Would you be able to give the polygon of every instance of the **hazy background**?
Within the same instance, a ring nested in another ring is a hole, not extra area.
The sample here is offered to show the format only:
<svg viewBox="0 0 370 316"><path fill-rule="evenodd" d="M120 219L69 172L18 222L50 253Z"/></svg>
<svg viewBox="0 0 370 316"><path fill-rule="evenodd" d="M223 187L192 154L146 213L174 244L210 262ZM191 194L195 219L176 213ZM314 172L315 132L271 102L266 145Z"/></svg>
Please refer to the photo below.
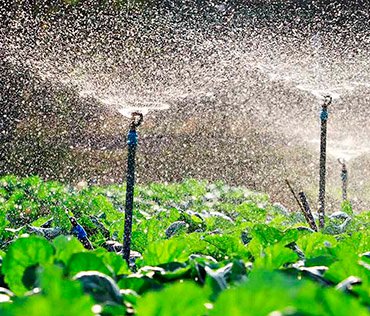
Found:
<svg viewBox="0 0 370 316"><path fill-rule="evenodd" d="M370 98L370 65L369 4L364 1L353 1L349 4L333 1L107 1L98 4L94 1L14 1L1 5L0 52L0 174L12 173L24 176L34 174L71 183L83 180L101 184L125 181L126 155L125 139L128 126L127 115L135 108L146 113L144 125L140 129L140 147L138 153L138 181L178 181L190 177L213 180L222 180L233 185L241 185L269 193L274 200L296 208L284 181L288 177L297 189L306 190L314 209L317 205L319 148L319 113L324 94L333 96L328 126L328 208L334 210L339 207L341 197L340 166L336 160L343 157L349 162L349 196L357 209L369 208L370 199L370 127L368 123Z"/></svg>

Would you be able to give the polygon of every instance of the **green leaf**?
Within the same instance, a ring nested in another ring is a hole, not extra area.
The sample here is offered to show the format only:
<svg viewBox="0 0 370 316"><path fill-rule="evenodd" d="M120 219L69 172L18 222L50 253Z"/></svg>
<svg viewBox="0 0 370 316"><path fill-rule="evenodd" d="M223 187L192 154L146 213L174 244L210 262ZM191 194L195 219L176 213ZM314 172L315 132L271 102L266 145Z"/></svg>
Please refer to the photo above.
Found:
<svg viewBox="0 0 370 316"><path fill-rule="evenodd" d="M360 261L358 257L357 260L353 260L353 258L349 257L337 262L336 262L331 265L329 269L324 275L325 278L337 284L350 277L356 277L361 279L361 285L353 286L352 291L358 294L365 303L370 304L370 271L365 267L359 264Z"/></svg>
<svg viewBox="0 0 370 316"><path fill-rule="evenodd" d="M185 283L178 283L169 286L158 292L151 292L147 294L142 298L138 299L137 306L137 316L176 316L180 315L185 316L204 315L206 312L205 304L207 301L204 291L198 286L193 283L183 282Z"/></svg>
<svg viewBox="0 0 370 316"><path fill-rule="evenodd" d="M5 276L5 280L8 284L10 288L15 294L20 295L24 294L28 290L25 286L22 281L26 269L32 266L46 264L52 262L54 252L54 248L49 243L46 239L39 237L33 236L28 238L21 238L14 242L9 248L2 265L2 271Z"/></svg>
<svg viewBox="0 0 370 316"><path fill-rule="evenodd" d="M325 315L346 316L350 315L363 316L368 316L369 314L368 309L364 306L360 305L358 301L347 295L336 291L333 289L322 289L320 292L320 297L325 307L325 312L319 315ZM310 303L307 301L307 306Z"/></svg>
<svg viewBox="0 0 370 316"><path fill-rule="evenodd" d="M249 280L239 287L226 290L221 293L210 314L212 316L222 316L226 315L241 316L247 315L254 316L271 315L273 312L277 314L302 315L359 315L363 316L367 315L366 307L361 306L355 299L333 289L322 288L315 283L304 280L300 281L296 279L278 272L258 270L252 270L249 276Z"/></svg>
<svg viewBox="0 0 370 316"><path fill-rule="evenodd" d="M0 240L7 238L8 232L5 231L5 227L6 229L9 225L9 220L8 222L6 212L0 209Z"/></svg>
<svg viewBox="0 0 370 316"><path fill-rule="evenodd" d="M65 264L67 264L71 256L76 253L83 252L85 251L85 249L81 243L74 237L70 236L64 236L63 235L56 237L53 241L53 245L56 250L56 254L55 257L56 259L61 261Z"/></svg>
<svg viewBox="0 0 370 316"><path fill-rule="evenodd" d="M121 279L118 283L119 288L122 289L129 289L134 291L139 294L142 294L149 290L157 290L161 288L162 288L162 284L155 280L149 277L141 275L131 275L129 276Z"/></svg>
<svg viewBox="0 0 370 316"><path fill-rule="evenodd" d="M147 275L156 280L162 281L162 282L184 278L186 278L190 273L191 266L184 263L174 262L162 265L156 267L146 266L140 269L138 273L145 275Z"/></svg>
<svg viewBox="0 0 370 316"><path fill-rule="evenodd" d="M257 271L251 273L248 281L239 287L227 290L221 293L210 314L219 316L230 315L237 316L245 315L247 310L248 315L255 316L267 315L274 311L282 311L292 305L293 300L300 287L300 285L293 279L286 277L279 273L275 272Z"/></svg>
<svg viewBox="0 0 370 316"><path fill-rule="evenodd" d="M284 246L280 244L275 244L264 249L260 256L256 258L254 263L254 267L258 268L262 268L270 270L277 269L281 268L284 265L288 263L293 263L298 260L298 256L293 250L289 249Z"/></svg>
<svg viewBox="0 0 370 316"><path fill-rule="evenodd" d="M126 262L123 258L123 257L113 252L109 252L105 249L99 248L94 251L94 252L98 257L102 259L105 265L110 268L113 272L115 276L126 274L130 274L131 272L128 267Z"/></svg>
<svg viewBox="0 0 370 316"><path fill-rule="evenodd" d="M284 234L277 229L269 226L265 224L258 224L253 227L252 232L251 232L253 237L257 239L264 247L271 245L280 241L284 236Z"/></svg>
<svg viewBox="0 0 370 316"><path fill-rule="evenodd" d="M94 299L98 303L109 303L122 304L122 296L117 285L113 279L99 272L93 271L87 272L81 272L77 274L74 278L74 280L77 280L81 283L85 293L89 293Z"/></svg>
<svg viewBox="0 0 370 316"><path fill-rule="evenodd" d="M148 238L146 233L142 231L137 230L132 232L132 242L131 246L132 250L134 250L140 252L140 253L144 252L147 246L148 242Z"/></svg>
<svg viewBox="0 0 370 316"><path fill-rule="evenodd" d="M265 221L266 219L266 210L262 208L261 208L255 203L251 201L247 201L240 204L235 207L235 211L244 219L251 222L255 223Z"/></svg>
<svg viewBox="0 0 370 316"><path fill-rule="evenodd" d="M102 311L100 314L100 315L105 316L124 316L128 314L124 305L120 305L108 303L107 303L103 305L102 306Z"/></svg>
<svg viewBox="0 0 370 316"><path fill-rule="evenodd" d="M238 278L239 280L243 280L243 275L245 278L246 272L245 266L238 272L235 265L238 264L238 260L233 263L230 263L221 268L214 270L207 266L205 266L206 278L206 284L213 290L212 300L215 300L218 294L229 287L229 284L232 278Z"/></svg>
<svg viewBox="0 0 370 316"><path fill-rule="evenodd" d="M367 232L357 232L341 240L339 244L333 249L333 252L338 259L345 259L350 256L356 260L360 254L364 252L369 251L370 247L370 234Z"/></svg>
<svg viewBox="0 0 370 316"><path fill-rule="evenodd" d="M2 306L0 303L0 314L3 316L16 316L20 315L35 316L45 315L62 316L68 315L93 316L92 308L94 304L92 299L88 296L83 294L81 286L78 282L65 279L62 275L62 269L52 265L48 265L42 269L40 274L42 293L37 295L28 296L16 299L13 304L7 304L7 306Z"/></svg>
<svg viewBox="0 0 370 316"><path fill-rule="evenodd" d="M221 259L227 259L231 257L235 257L244 258L248 257L249 253L247 249L243 244L241 238L233 235L209 235L202 239L217 249L217 253L212 253L212 255Z"/></svg>
<svg viewBox="0 0 370 316"><path fill-rule="evenodd" d="M173 239L158 241L149 245L147 249L143 255L143 265L157 265L164 264L172 262L185 262L188 258L190 254L190 249L188 245L184 239L180 239L172 238Z"/></svg>
<svg viewBox="0 0 370 316"><path fill-rule="evenodd" d="M97 256L96 254L88 252L81 253L76 253L72 255L68 263L67 267L67 271L70 276L73 276L82 271L97 271L101 272L110 276L112 275L112 271L110 271L104 263L102 259Z"/></svg>
<svg viewBox="0 0 370 316"><path fill-rule="evenodd" d="M352 205L350 201L343 201L341 205L341 210L351 216L353 216L354 213L353 212Z"/></svg>
<svg viewBox="0 0 370 316"><path fill-rule="evenodd" d="M299 238L297 242L298 247L304 252L306 258L309 259L322 256L327 256L332 257L332 250L337 244L336 238L330 235L325 235L321 233L311 233L313 234L306 235Z"/></svg>

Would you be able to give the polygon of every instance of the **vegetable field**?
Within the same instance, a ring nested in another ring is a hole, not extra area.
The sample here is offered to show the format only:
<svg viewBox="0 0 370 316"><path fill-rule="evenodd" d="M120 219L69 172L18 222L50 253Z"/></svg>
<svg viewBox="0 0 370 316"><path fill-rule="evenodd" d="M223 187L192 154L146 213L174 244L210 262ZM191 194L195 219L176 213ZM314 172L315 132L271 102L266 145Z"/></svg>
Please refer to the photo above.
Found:
<svg viewBox="0 0 370 316"><path fill-rule="evenodd" d="M320 232L311 231L301 214L270 203L267 195L256 193L240 187L230 187L224 184L189 180L179 184L153 184L137 187L135 195L132 251L129 266L121 257L124 222L125 187L116 185L104 187L69 187L56 182L46 182L36 177L21 179L11 176L0 179L0 265L0 315L80 315L192 315L268 315L272 316L283 315L369 315L370 295L370 212L354 213L349 203L345 203L326 218L326 228ZM71 226L68 216L74 216L85 229L95 250L86 250L76 237L70 236Z"/></svg>

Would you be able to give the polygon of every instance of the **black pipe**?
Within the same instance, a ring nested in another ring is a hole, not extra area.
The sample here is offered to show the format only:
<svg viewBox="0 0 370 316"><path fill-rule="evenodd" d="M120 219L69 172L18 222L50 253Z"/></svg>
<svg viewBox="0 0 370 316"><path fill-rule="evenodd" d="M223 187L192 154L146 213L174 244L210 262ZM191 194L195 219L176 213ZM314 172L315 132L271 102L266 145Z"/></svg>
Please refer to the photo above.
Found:
<svg viewBox="0 0 370 316"><path fill-rule="evenodd" d="M303 214L304 214L304 209L295 192L293 188L288 179L286 179L286 183L288 186L291 192L297 203Z"/></svg>
<svg viewBox="0 0 370 316"><path fill-rule="evenodd" d="M315 230L313 231L318 231L318 229L315 221L310 208L307 198L304 192L300 192L299 195L301 201L304 209L304 211L303 213L305 218L311 229Z"/></svg>
<svg viewBox="0 0 370 316"><path fill-rule="evenodd" d="M141 123L143 119L143 117L141 113L134 112L132 115L132 121L130 125L130 128L127 139L128 150L127 165L127 180L126 193L125 216L124 232L123 253L123 257L129 265L131 243L132 227L133 205L134 194L135 176L135 164L136 150L138 143L138 137L136 129ZM138 120L135 119L138 118Z"/></svg>
<svg viewBox="0 0 370 316"><path fill-rule="evenodd" d="M321 122L321 132L320 155L320 167L319 190L319 208L318 212L319 218L319 225L320 229L323 229L325 225L325 198L326 176L326 150L327 132L328 110L328 106L331 102L332 98L330 96L326 96L321 112L320 116Z"/></svg>

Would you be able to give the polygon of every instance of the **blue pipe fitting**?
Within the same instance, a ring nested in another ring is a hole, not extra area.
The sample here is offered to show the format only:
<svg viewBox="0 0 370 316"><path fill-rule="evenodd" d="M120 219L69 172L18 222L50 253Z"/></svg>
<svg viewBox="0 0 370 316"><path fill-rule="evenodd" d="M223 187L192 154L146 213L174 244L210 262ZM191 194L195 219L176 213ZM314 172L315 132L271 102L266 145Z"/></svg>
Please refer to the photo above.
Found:
<svg viewBox="0 0 370 316"><path fill-rule="evenodd" d="M320 117L321 121L327 121L328 119L329 113L328 115L328 110L326 109L322 109L320 113Z"/></svg>
<svg viewBox="0 0 370 316"><path fill-rule="evenodd" d="M79 224L77 225L76 226L72 228L72 233L77 236L77 237L79 240L83 239L87 237L87 234L83 227Z"/></svg>
<svg viewBox="0 0 370 316"><path fill-rule="evenodd" d="M136 131L134 130L130 130L127 137L127 145L132 146L136 146L138 143L138 135Z"/></svg>

